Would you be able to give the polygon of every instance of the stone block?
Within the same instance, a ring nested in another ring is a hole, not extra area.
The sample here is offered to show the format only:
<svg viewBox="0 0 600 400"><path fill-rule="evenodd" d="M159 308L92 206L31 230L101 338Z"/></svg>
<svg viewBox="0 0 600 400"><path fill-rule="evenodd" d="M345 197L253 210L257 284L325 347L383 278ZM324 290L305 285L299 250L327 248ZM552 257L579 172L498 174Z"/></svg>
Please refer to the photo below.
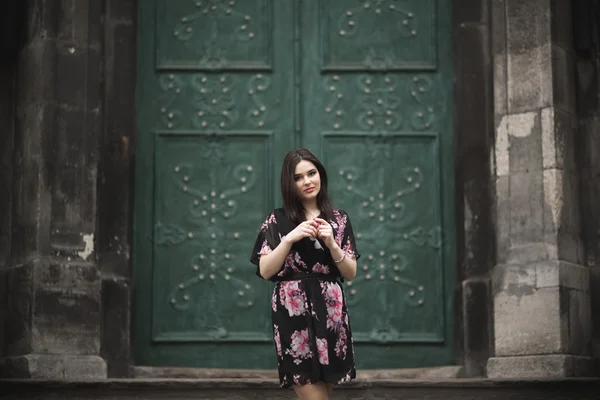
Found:
<svg viewBox="0 0 600 400"><path fill-rule="evenodd" d="M87 128L89 122L92 130L98 128L88 120L97 121L96 117L85 110L77 109L62 109L57 109L57 129L56 136L58 140L53 144L56 160L53 172L52 203L51 209L52 215L52 241L54 245L64 251L73 246L71 256L78 257L79 252L83 250L87 244L85 239L95 233L95 209L96 205L95 196L96 178L95 157L89 155L94 152L87 149L95 146L96 131L90 133ZM91 250L93 251L95 244L92 239ZM89 254L84 260L89 259Z"/></svg>
<svg viewBox="0 0 600 400"><path fill-rule="evenodd" d="M525 266L515 265L496 266L493 277L494 291L494 316L496 355L500 357L559 353L586 356L591 355L591 326L592 316L590 296L589 268L560 261L546 261Z"/></svg>
<svg viewBox="0 0 600 400"><path fill-rule="evenodd" d="M543 210L544 194L543 177L539 170L537 171L521 172L513 174L509 176L510 228L511 252L513 248L518 248L531 243L543 243L544 239L543 233L544 229ZM522 265L526 262L518 262Z"/></svg>
<svg viewBox="0 0 600 400"><path fill-rule="evenodd" d="M456 40L458 44L455 52L456 64L456 80L455 97L461 99L461 109L456 115L458 128L456 133L462 137L458 142L463 147L480 147L483 143L486 149L489 148L488 135L484 133L489 131L489 127L492 107L489 98L491 87L488 76L481 72L486 70L489 56L486 30L476 25L460 26L456 34ZM473 151L473 155L478 154Z"/></svg>
<svg viewBox="0 0 600 400"><path fill-rule="evenodd" d="M460 7L453 7L453 20L462 25L469 24L477 24L484 23L488 20L489 6L490 1L472 0L462 0Z"/></svg>
<svg viewBox="0 0 600 400"><path fill-rule="evenodd" d="M62 361L62 356L34 355L26 355L6 358L0 361L0 375L4 378L29 379L64 379L64 367Z"/></svg>
<svg viewBox="0 0 600 400"><path fill-rule="evenodd" d="M70 356L50 355L31 354L22 356L6 358L0 362L0 375L4 378L29 379L105 379L107 375L106 372L106 365L103 359L97 356Z"/></svg>
<svg viewBox="0 0 600 400"><path fill-rule="evenodd" d="M597 268L600 264L600 240L597 239L600 237L600 207L597 206L600 204L600 176L592 177L590 171L583 171L581 181L581 213L586 217L582 219L582 234L581 238L584 244L586 253L585 258L585 265L591 268Z"/></svg>
<svg viewBox="0 0 600 400"><path fill-rule="evenodd" d="M54 94L54 70L56 47L52 41L41 38L38 38L28 44L20 51L19 68L17 76L18 82L19 92L17 96L17 113L22 113L24 108L33 103L48 102L52 101ZM40 73L43 69L44 73Z"/></svg>
<svg viewBox="0 0 600 400"><path fill-rule="evenodd" d="M64 372L65 379L105 379L107 376L107 367L104 359L97 356L68 356L63 358Z"/></svg>
<svg viewBox="0 0 600 400"><path fill-rule="evenodd" d="M591 330L592 320L591 309L590 294L581 290L569 289L563 289L561 293L561 315L568 316L567 324L569 328L563 331L564 336L563 340L567 347L567 353L575 355L590 356L592 343Z"/></svg>
<svg viewBox="0 0 600 400"><path fill-rule="evenodd" d="M541 134L542 130L539 111L531 111L526 113L512 114L502 116L496 128L496 143L495 147L496 155L496 176L502 176L512 173L534 171L542 170L542 155Z"/></svg>
<svg viewBox="0 0 600 400"><path fill-rule="evenodd" d="M63 42L72 43L74 36L74 24L75 22L73 16L74 6L75 6L74 2L68 1L62 1L54 6L58 11L57 12L55 23L57 32L57 38Z"/></svg>
<svg viewBox="0 0 600 400"><path fill-rule="evenodd" d="M5 331L5 354L8 356L25 354L31 352L31 334L32 324L33 302L32 296L33 288L33 268L32 264L27 264L15 267L6 271L6 280L7 290L6 294L7 304L7 308Z"/></svg>
<svg viewBox="0 0 600 400"><path fill-rule="evenodd" d="M507 101L507 84L508 80L507 71L507 60L506 11L506 2L503 0L490 0L494 22L491 26L491 32L493 59L493 72L494 108L496 115L502 116L508 114Z"/></svg>
<svg viewBox="0 0 600 400"><path fill-rule="evenodd" d="M96 20L100 15L97 16L92 14L93 11L102 11L97 7L100 5L93 6L92 3L99 3L92 0L81 0L72 3L72 7L69 12L68 16L72 23L72 40L81 48L86 48L90 42L90 35L94 35L97 40L97 33L93 31L92 26L90 26L90 20Z"/></svg>
<svg viewBox="0 0 600 400"><path fill-rule="evenodd" d="M52 129L54 122L54 112L53 107L43 103L38 103L29 105L18 112L15 124L15 155L13 187L12 240L11 256L16 264L22 264L41 253L47 254L49 247L47 235L40 235L38 231L45 231L49 226L49 203L47 175L41 171L46 166L43 149L48 139L43 133L47 130Z"/></svg>
<svg viewBox="0 0 600 400"><path fill-rule="evenodd" d="M551 39L551 12L550 3L545 0L530 0L526 2L520 2L504 1L506 13L507 33L508 51L511 53L526 53L533 49L537 49L550 43Z"/></svg>
<svg viewBox="0 0 600 400"><path fill-rule="evenodd" d="M493 69L494 105L494 112L496 116L496 126L498 126L503 116L508 115L508 89L507 84L508 80L507 69L507 54L504 52L500 52L500 50L494 49L495 53L493 57L494 68Z"/></svg>
<svg viewBox="0 0 600 400"><path fill-rule="evenodd" d="M513 114L505 116L508 141L508 146L509 170L511 174L536 171L542 170L542 147L541 143L542 131L540 116L539 111L531 111L525 113Z"/></svg>
<svg viewBox="0 0 600 400"><path fill-rule="evenodd" d="M497 356L504 356L553 353L562 353L565 349L562 342L562 328L566 325L566 321L561 320L560 297L560 288L543 288L538 290L535 286L536 280L535 269L516 266L497 266L494 272L494 313L495 351Z"/></svg>
<svg viewBox="0 0 600 400"><path fill-rule="evenodd" d="M599 77L597 73L596 61L594 58L588 59L576 58L576 78L575 83L576 87L575 91L577 107L577 115L582 119L586 119L595 118L599 106L600 100L597 95L599 91Z"/></svg>
<svg viewBox="0 0 600 400"><path fill-rule="evenodd" d="M86 103L87 97L86 88L87 90L87 49L77 46L71 41L57 43L56 60L56 86L58 90L56 92L56 103L74 108L80 109L84 107ZM89 77L90 80L95 77Z"/></svg>
<svg viewBox="0 0 600 400"><path fill-rule="evenodd" d="M7 310L7 274L5 269L0 266L0 360L5 356L5 330L7 318L8 311Z"/></svg>
<svg viewBox="0 0 600 400"><path fill-rule="evenodd" d="M55 38L57 34L57 22L61 12L61 8L60 6L62 2L58 3L54 0L39 0L28 3L31 5L27 9L28 14L27 19L28 23L27 28L27 42L38 38Z"/></svg>
<svg viewBox="0 0 600 400"><path fill-rule="evenodd" d="M552 103L553 88L552 83L550 22L550 9L548 1L536 0L524 2L506 2L507 34L507 79L508 113L519 113L533 110L548 106Z"/></svg>
<svg viewBox="0 0 600 400"><path fill-rule="evenodd" d="M570 49L573 45L572 3L569 1L554 1L549 3L551 10L551 25L552 37L555 43L565 49Z"/></svg>
<svg viewBox="0 0 600 400"><path fill-rule="evenodd" d="M462 283L462 304L461 304L464 340L462 346L464 353L464 366L467 376L472 377L485 375L486 362L493 348L492 339L492 312L490 286L488 280L467 280Z"/></svg>
<svg viewBox="0 0 600 400"><path fill-rule="evenodd" d="M102 140L102 161L99 166L98 199L98 222L101 235L98 239L98 251L101 255L100 264L103 273L114 274L118 276L126 276L130 275L129 246L129 224L131 207L127 206L131 200L130 181L131 153L130 140L133 140L135 129L135 75L136 71L135 58L136 29L132 23L118 22L107 27L106 51L106 101L104 111L104 121L105 127ZM132 2L126 1L110 2L109 7L124 7Z"/></svg>
<svg viewBox="0 0 600 400"><path fill-rule="evenodd" d="M132 21L135 19L137 12L137 0L107 0L107 14L110 20L117 21Z"/></svg>
<svg viewBox="0 0 600 400"><path fill-rule="evenodd" d="M560 169L570 173L575 173L577 170L575 160L575 147L574 138L576 135L576 130L577 122L572 115L559 108L553 107L548 107L541 110L542 122L542 135L543 169Z"/></svg>
<svg viewBox="0 0 600 400"><path fill-rule="evenodd" d="M489 378L496 379L560 378L561 377L579 377L592 376L593 372L593 362L591 358L568 355L537 355L535 356L497 357L490 358L487 365L487 374Z"/></svg>
<svg viewBox="0 0 600 400"><path fill-rule="evenodd" d="M496 116L495 121L495 126L496 134L494 150L495 150L495 171L492 171L496 177L501 177L508 176L510 171L509 146L508 128L510 116L506 115L500 116ZM509 192L506 193L508 199Z"/></svg>
<svg viewBox="0 0 600 400"><path fill-rule="evenodd" d="M88 35L87 44L88 48L92 48L99 50L104 40L104 36L105 6L105 2L92 1L88 1L87 15L81 13L81 19L87 22ZM97 67L101 67L99 63Z"/></svg>
<svg viewBox="0 0 600 400"><path fill-rule="evenodd" d="M36 267L34 271L35 291L33 295L32 352L46 354L93 355L99 353L100 345L101 308L100 301L101 279L96 267L74 264L45 263Z"/></svg>
<svg viewBox="0 0 600 400"><path fill-rule="evenodd" d="M87 93L86 100L86 109L92 114L99 114L103 99L103 95L102 91L104 90L102 83L104 83L103 70L103 54L99 48L95 47L91 47L86 50L87 64L87 79L85 83ZM91 135L96 131L100 132L100 128L101 124L98 121L95 125L96 129L90 129L89 125L85 128L87 140L85 144L90 144L97 145L96 135Z"/></svg>
<svg viewBox="0 0 600 400"><path fill-rule="evenodd" d="M131 343L130 339L131 333L131 328L130 324L131 316L131 291L128 282L124 279L118 279L106 278L102 282L103 332L101 354L107 363L108 376L115 378L124 378L129 376L131 361L131 353L130 355Z"/></svg>
<svg viewBox="0 0 600 400"><path fill-rule="evenodd" d="M592 345L592 353L595 357L600 367L600 268L596 267L590 269L590 293L591 317Z"/></svg>
<svg viewBox="0 0 600 400"><path fill-rule="evenodd" d="M578 149L579 163L581 164L583 175L585 175L589 178L600 175L600 119L595 117L580 120L578 133L579 139Z"/></svg>
<svg viewBox="0 0 600 400"><path fill-rule="evenodd" d="M565 111L575 113L576 109L575 99L576 95L575 91L576 87L575 80L574 61L574 57L573 53L560 46L552 45L552 70L553 80L552 78L554 106L560 108Z"/></svg>
<svg viewBox="0 0 600 400"><path fill-rule="evenodd" d="M135 58L136 29L134 25L120 23L113 26L108 33L108 40L106 44L106 51L108 55L106 60L107 66L106 73L108 82L107 89L107 99L106 108L109 127L108 132L117 131L119 136L132 136L135 119L134 112L136 63Z"/></svg>
<svg viewBox="0 0 600 400"><path fill-rule="evenodd" d="M544 262L535 264L531 267L535 268L536 280L536 288L560 287L577 290L582 292L589 293L590 289L590 269L584 266L569 263L562 261L551 260Z"/></svg>
<svg viewBox="0 0 600 400"><path fill-rule="evenodd" d="M544 193L544 203L543 207L545 240L548 245L550 258L563 260L577 264L582 264L584 259L583 247L579 235L580 229L580 209L578 176L558 169L548 169L543 171Z"/></svg>
<svg viewBox="0 0 600 400"><path fill-rule="evenodd" d="M0 126L2 126L2 133L0 133L0 168L2 172L0 175L0 188L3 188L0 198L0 269L6 266L8 262L10 249L10 240L12 209L13 154L14 154L14 100L16 97L16 73L17 65L0 65L0 87L4 88L0 93Z"/></svg>
<svg viewBox="0 0 600 400"><path fill-rule="evenodd" d="M459 256L463 264L463 273L466 278L473 277L487 276L495 262L495 244L490 233L494 231L492 219L492 195L488 176L483 168L476 168L474 164L472 169L467 166L462 170L469 169L473 172L465 172L464 192L464 246L459 246Z"/></svg>
<svg viewBox="0 0 600 400"><path fill-rule="evenodd" d="M504 264L508 262L509 249L511 244L510 239L510 211L511 213L509 190L509 176L501 176L496 179L496 214L495 218L496 228L496 250L498 262Z"/></svg>
<svg viewBox="0 0 600 400"><path fill-rule="evenodd" d="M549 46L531 49L529 53L514 54L509 53L507 57L508 70L507 83L508 113L521 113L549 106L552 102L553 89L552 84L551 56Z"/></svg>

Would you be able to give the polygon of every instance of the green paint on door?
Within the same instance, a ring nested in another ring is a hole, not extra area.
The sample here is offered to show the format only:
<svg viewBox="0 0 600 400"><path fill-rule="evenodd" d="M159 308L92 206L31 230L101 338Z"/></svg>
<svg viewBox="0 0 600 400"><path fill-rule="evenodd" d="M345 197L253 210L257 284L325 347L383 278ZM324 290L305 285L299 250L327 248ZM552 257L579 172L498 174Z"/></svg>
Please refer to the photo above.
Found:
<svg viewBox="0 0 600 400"><path fill-rule="evenodd" d="M402 368L452 364L454 256L451 33L449 0L346 0L314 1L232 0L150 0L139 3L138 131L133 261L136 287L135 364L233 368L276 368L271 334L269 301L272 284L258 279L247 257L266 212L279 205L279 170L285 152L296 146L306 146L321 157L331 175L331 193L337 206L350 212L362 257L357 278L346 285L359 368Z"/></svg>

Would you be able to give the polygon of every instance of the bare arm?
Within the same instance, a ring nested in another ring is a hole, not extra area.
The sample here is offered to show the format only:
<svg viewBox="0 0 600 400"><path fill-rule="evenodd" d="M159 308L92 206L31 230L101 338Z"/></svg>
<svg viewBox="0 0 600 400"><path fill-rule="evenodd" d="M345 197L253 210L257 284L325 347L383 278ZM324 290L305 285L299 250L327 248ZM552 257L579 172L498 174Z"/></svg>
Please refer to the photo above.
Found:
<svg viewBox="0 0 600 400"><path fill-rule="evenodd" d="M292 232L282 238L281 241L273 251L266 255L261 256L259 262L259 269L261 276L265 279L269 279L277 273L278 273L293 244L305 237L317 237L317 223L313 221L305 221L297 226Z"/></svg>
<svg viewBox="0 0 600 400"><path fill-rule="evenodd" d="M270 253L266 255L261 256L259 262L259 267L260 273L263 278L268 280L277 273L278 273L283 263L291 248L292 244L285 236L276 248Z"/></svg>
<svg viewBox="0 0 600 400"><path fill-rule="evenodd" d="M337 244L332 248L330 248L331 255L334 260L339 260L344 256L344 259L340 262L335 264L337 267L344 279L350 281L354 279L356 275L357 261L348 254L344 255L343 251Z"/></svg>
<svg viewBox="0 0 600 400"><path fill-rule="evenodd" d="M342 259L342 261L335 263L339 271L343 278L349 281L355 278L356 274L357 262L350 254L345 254L344 252L335 241L333 231L331 225L326 221L319 218L314 219L319 223L319 237L323 239L326 245L329 249L334 262Z"/></svg>

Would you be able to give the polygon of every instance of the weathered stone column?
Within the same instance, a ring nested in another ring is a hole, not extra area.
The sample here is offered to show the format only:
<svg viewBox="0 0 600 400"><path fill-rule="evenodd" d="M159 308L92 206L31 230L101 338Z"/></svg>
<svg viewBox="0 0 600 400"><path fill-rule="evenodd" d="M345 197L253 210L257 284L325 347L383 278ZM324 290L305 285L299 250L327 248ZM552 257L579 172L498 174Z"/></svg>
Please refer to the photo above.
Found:
<svg viewBox="0 0 600 400"><path fill-rule="evenodd" d="M590 374L592 366L590 355L591 322L589 280L589 269L585 267L580 228L579 178L574 155L574 142L577 126L574 95L571 10L569 1L529 0L496 0L494 11L494 59L496 126L495 165L497 200L497 217L498 257L493 276L495 355L488 361L487 374L492 378L579 376Z"/></svg>
<svg viewBox="0 0 600 400"><path fill-rule="evenodd" d="M27 38L19 59L16 112L12 226L10 268L7 274L7 307L5 332L6 354L0 364L2 377L37 378L106 378L106 363L99 357L101 316L100 303L101 281L95 260L97 145L100 126L100 55L102 2L82 0L70 1L32 0L27 2Z"/></svg>

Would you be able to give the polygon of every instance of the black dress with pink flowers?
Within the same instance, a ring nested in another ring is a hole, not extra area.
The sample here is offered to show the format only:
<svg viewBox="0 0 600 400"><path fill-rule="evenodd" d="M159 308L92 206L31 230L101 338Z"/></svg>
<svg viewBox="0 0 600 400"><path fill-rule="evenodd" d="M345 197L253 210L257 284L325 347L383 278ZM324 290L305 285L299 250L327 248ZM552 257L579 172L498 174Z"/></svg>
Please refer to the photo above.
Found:
<svg viewBox="0 0 600 400"><path fill-rule="evenodd" d="M343 384L355 378L354 349L345 297L342 286L343 281L328 249L321 240L305 238L293 245L279 273L273 276L270 280L276 282L272 297L272 313L273 331L278 360L278 367L281 387L321 382ZM260 256L268 254L277 247L283 237L295 228L295 224L286 216L283 209L276 209L267 217L260 230L251 257L251 262L257 265L257 275L261 277L258 267ZM346 257L359 258L350 221L347 214L341 210L335 210L333 219L328 221L332 226L336 243L345 251Z"/></svg>

